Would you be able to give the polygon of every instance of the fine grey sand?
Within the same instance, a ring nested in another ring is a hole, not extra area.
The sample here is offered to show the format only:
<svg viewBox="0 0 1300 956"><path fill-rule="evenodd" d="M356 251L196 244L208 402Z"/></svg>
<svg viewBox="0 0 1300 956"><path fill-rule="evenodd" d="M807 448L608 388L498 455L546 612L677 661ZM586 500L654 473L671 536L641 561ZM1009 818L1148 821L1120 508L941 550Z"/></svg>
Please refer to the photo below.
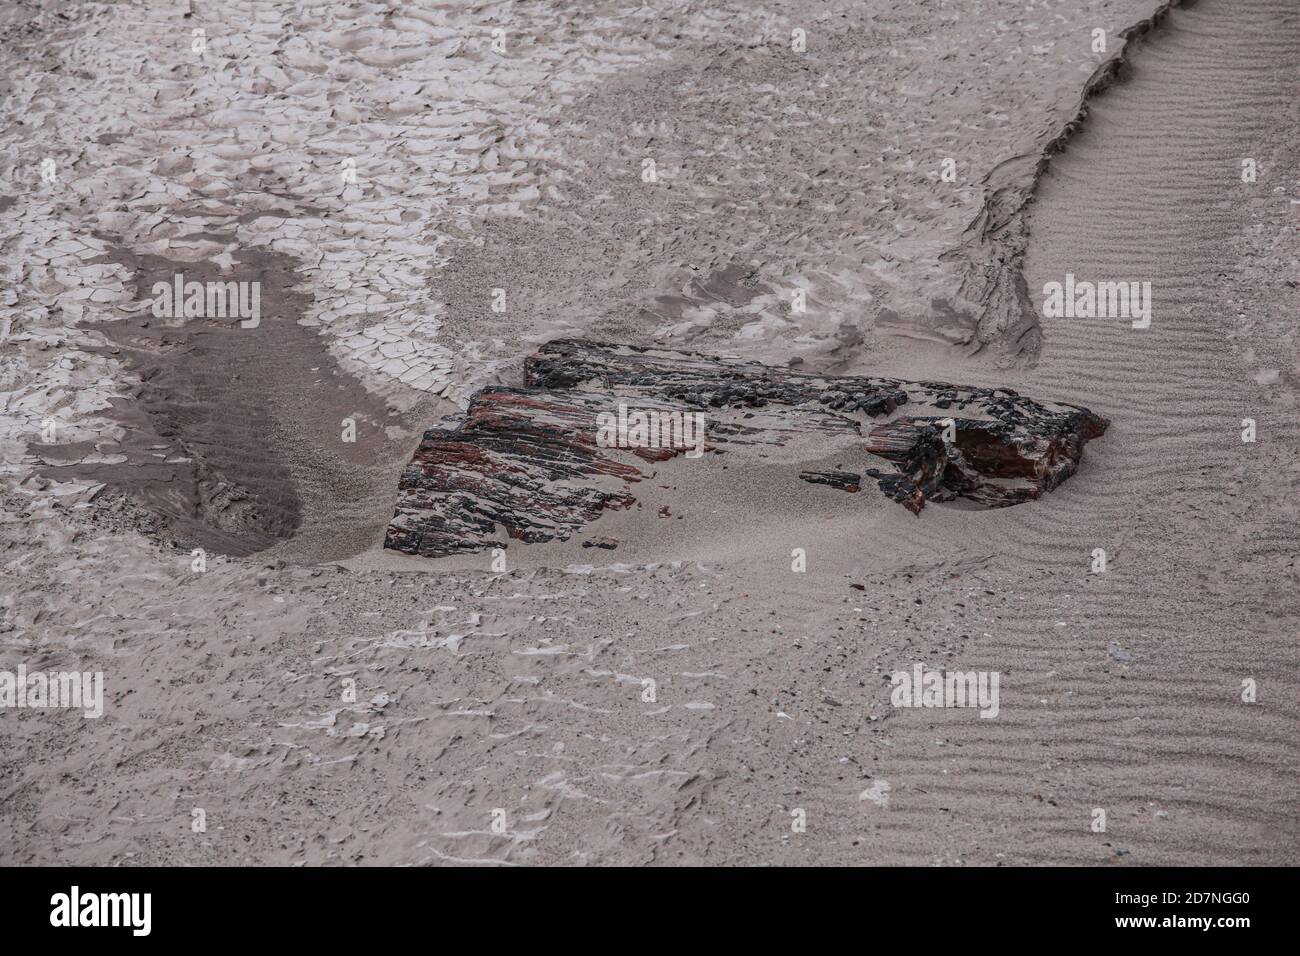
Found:
<svg viewBox="0 0 1300 956"><path fill-rule="evenodd" d="M323 1L194 20L143 5L90 5L66 24L29 2L0 24L6 65L0 175L5 483L0 538L0 669L103 671L105 714L0 708L0 862L109 864L1296 864L1297 838L1300 431L1297 427L1296 66L1300 16L1287 0L1207 0L1173 7L1126 51L1118 31L1157 12L1157 1L905 4L656 4L632 15L589 4L539 4L505 15L429 3L344 5ZM517 383L523 357L549 338L576 335L729 354L832 373L962 382L1085 405L1112 421L1075 476L1040 500L994 511L932 506L915 517L868 486L854 495L796 480L800 469L862 466L860 449L797 441L765 461L732 468L724 456L662 462L639 507L606 514L582 535L617 538L617 550L512 543L501 571L489 552L428 560L381 549L400 474L420 436L485 383ZM158 323L139 307L156 275L261 277L264 336L213 323ZM1000 674L1000 713L892 707L889 675L916 665ZM1064 277L1152 283L1150 328L1117 318L1042 318L1041 290ZM990 208L985 176L1027 202L1007 229L973 236L965 227ZM1079 109L1089 77L1121 52L1125 67ZM961 293L987 265L992 306L972 309ZM1037 178L1034 164L1068 125L1069 134ZM45 155L58 158L54 184L33 169Z"/></svg>

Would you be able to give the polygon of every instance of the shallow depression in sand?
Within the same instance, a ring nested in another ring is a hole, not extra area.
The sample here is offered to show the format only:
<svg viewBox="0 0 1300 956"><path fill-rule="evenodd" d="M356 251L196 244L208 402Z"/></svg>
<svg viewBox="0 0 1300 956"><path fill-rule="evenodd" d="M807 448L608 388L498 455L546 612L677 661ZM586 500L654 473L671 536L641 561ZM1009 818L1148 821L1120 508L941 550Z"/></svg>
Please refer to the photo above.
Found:
<svg viewBox="0 0 1300 956"><path fill-rule="evenodd" d="M100 481L147 511L176 544L243 556L291 541L287 556L299 559L339 558L361 549L380 531L389 508L395 472L406 445L402 419L338 367L315 329L298 324L307 297L294 291L296 262L287 255L261 250L244 250L233 273L220 273L214 264L182 262L116 249L110 258L129 266L137 277L137 298L144 302L156 282L240 280L259 283L261 312L257 325L244 328L239 318L158 318L146 307L127 320L97 326L111 344L102 350L132 369L140 380L130 396L113 400L112 416L123 427L119 442L84 448L32 446L50 462L45 474L62 479L76 477Z"/></svg>

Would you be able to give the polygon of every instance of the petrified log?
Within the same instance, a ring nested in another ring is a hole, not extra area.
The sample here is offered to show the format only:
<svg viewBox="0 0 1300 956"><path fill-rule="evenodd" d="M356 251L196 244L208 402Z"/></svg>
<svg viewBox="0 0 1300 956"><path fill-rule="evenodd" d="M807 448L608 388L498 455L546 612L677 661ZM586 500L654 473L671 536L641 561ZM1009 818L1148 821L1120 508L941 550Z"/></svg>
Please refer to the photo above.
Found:
<svg viewBox="0 0 1300 956"><path fill-rule="evenodd" d="M530 542L566 540L607 509L625 508L635 501L630 487L651 474L650 465L689 451L685 446L613 447L599 439L603 425L629 409L668 415L704 413L704 450L721 451L720 445L783 445L795 434L864 435L864 449L894 470L868 467L862 476L846 472L803 472L803 480L857 492L864 477L873 478L886 495L918 514L927 502L965 498L990 508L1018 504L1052 489L1077 469L1085 442L1104 433L1108 421L1079 406L1033 401L1007 389L983 389L939 383L796 373L755 363L668 350L561 340L547 344L525 362L525 388L492 387L476 392L461 423L428 430L400 481L397 507L384 546L412 553L442 555L504 545L506 537Z"/></svg>

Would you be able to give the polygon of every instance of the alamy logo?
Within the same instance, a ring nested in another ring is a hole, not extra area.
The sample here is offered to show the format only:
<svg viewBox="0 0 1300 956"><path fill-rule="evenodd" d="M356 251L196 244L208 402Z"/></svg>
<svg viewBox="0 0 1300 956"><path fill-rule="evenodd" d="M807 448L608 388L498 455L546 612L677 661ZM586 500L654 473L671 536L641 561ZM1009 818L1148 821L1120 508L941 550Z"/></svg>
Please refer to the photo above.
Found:
<svg viewBox="0 0 1300 956"><path fill-rule="evenodd" d="M205 282L185 281L183 273L176 273L171 284L160 280L151 287L154 298L152 309L153 315L158 318L202 317L209 318L240 318L242 328L256 328L260 323L260 281Z"/></svg>
<svg viewBox="0 0 1300 956"><path fill-rule="evenodd" d="M1105 282L1077 281L1072 273L1067 273L1064 283L1052 281L1044 284L1042 312L1045 318L1132 318L1132 328L1139 329L1149 328L1151 321L1152 297L1150 281L1129 281Z"/></svg>
<svg viewBox="0 0 1300 956"><path fill-rule="evenodd" d="M954 671L928 670L920 663L916 663L911 671L896 671L891 676L891 705L901 708L980 708L980 718L997 718L999 711L1000 671Z"/></svg>
<svg viewBox="0 0 1300 956"><path fill-rule="evenodd" d="M617 412L602 412L597 415L597 446L604 448L640 448L689 449L685 452L686 458L699 458L703 455L705 439L704 413L700 412L686 412L678 410L636 410L629 412L626 404L620 403Z"/></svg>
<svg viewBox="0 0 1300 956"><path fill-rule="evenodd" d="M54 894L51 898L50 924L55 927L131 927L135 936L148 936L151 931L151 893L81 893L75 884L68 893Z"/></svg>
<svg viewBox="0 0 1300 956"><path fill-rule="evenodd" d="M29 673L24 665L19 665L16 672L0 671L0 706L22 709L47 709L51 708L82 709L84 718L95 719L103 716L103 672L37 672Z"/></svg>

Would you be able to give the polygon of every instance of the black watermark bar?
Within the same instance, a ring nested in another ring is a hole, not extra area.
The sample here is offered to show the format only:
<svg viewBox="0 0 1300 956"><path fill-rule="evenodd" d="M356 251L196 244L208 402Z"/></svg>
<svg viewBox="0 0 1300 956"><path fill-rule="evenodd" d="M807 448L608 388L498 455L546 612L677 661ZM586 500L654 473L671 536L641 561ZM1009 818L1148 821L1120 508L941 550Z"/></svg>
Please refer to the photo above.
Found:
<svg viewBox="0 0 1300 956"><path fill-rule="evenodd" d="M511 934L521 932L520 918L576 920L589 931L607 926L616 933L648 930L668 917L709 914L706 922L738 934L765 932L774 920L802 923L816 912L829 917L828 925L870 927L873 940L884 941L907 926L940 934L978 927L1010 941L1042 927L1069 941L1130 936L1187 941L1193 937L1229 945L1258 930L1280 932L1294 916L1283 912L1291 871L1259 868L1039 869L1003 868L939 869L916 868L813 870L678 868L669 873L569 869L545 874L477 868L434 869L0 868L0 906L8 943L78 934L78 943L111 936L128 945L152 942L267 942L372 944L379 927L384 935L489 926Z"/></svg>

